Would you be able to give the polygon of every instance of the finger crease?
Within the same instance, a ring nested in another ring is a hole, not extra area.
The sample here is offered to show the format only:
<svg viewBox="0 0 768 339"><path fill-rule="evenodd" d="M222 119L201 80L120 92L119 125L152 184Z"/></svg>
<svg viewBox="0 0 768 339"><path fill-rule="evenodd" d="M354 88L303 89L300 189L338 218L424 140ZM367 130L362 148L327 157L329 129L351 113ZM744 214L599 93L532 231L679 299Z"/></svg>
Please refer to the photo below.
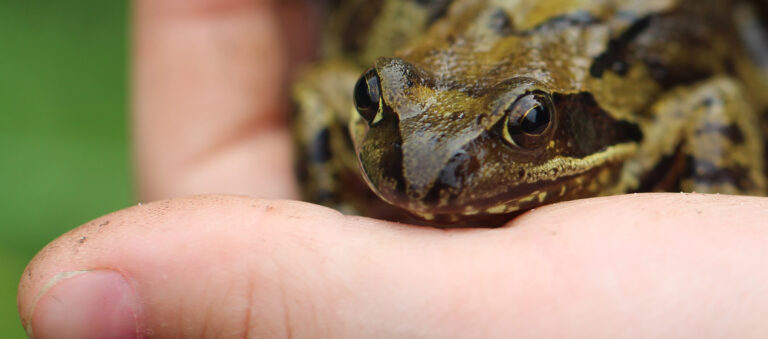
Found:
<svg viewBox="0 0 768 339"><path fill-rule="evenodd" d="M197 168L204 164L216 159L216 157L224 153L225 150L234 148L257 137L268 134L268 132L278 131L286 125L284 117L276 114L260 115L255 114L251 119L241 124L237 124L228 132L222 134L218 141L214 142L208 147L203 149L195 155L191 156L188 160L181 164L182 168Z"/></svg>

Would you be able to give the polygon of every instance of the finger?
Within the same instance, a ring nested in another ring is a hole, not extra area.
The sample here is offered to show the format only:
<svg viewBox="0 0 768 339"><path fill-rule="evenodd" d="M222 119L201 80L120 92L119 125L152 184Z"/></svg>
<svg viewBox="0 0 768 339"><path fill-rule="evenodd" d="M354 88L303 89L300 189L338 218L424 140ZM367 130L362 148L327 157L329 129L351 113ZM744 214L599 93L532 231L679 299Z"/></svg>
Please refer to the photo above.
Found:
<svg viewBox="0 0 768 339"><path fill-rule="evenodd" d="M110 323L125 334L139 328L139 333L159 337L201 337L215 333L220 337L371 338L446 337L456 338L563 337L615 338L628 337L764 337L768 331L763 316L768 310L767 230L764 222L768 208L767 199L695 195L643 195L565 203L536 210L499 229L441 231L346 217L327 209L303 203L262 201L230 197L201 197L155 203L124 210L86 224L53 242L34 259L21 280L18 303L24 324L39 338L71 336L85 338L95 324Z"/></svg>
<svg viewBox="0 0 768 339"><path fill-rule="evenodd" d="M137 0L135 4L134 59L134 109L133 123L139 194L143 200L209 192L244 194L265 197L294 197L296 193L291 162L291 137L285 125L287 54L276 2L264 0L201 0L189 1L167 0Z"/></svg>

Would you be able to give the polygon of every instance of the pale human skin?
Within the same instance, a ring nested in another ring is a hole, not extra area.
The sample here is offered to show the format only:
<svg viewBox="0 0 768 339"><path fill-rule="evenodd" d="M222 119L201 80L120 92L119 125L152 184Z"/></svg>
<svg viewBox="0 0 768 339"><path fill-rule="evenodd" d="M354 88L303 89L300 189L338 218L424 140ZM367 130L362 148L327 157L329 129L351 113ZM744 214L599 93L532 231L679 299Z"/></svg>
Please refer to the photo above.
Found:
<svg viewBox="0 0 768 339"><path fill-rule="evenodd" d="M768 200L760 198L672 194L635 195L570 202L537 209L498 229L440 230L345 216L323 207L287 200L298 197L291 169L291 138L285 124L284 85L290 65L278 19L277 0L136 0L134 133L139 192L142 202L209 192L241 195L205 195L146 203L104 216L67 233L44 248L30 264L20 281L18 301L22 323L35 338L177 337L266 338L744 338L768 336Z"/></svg>

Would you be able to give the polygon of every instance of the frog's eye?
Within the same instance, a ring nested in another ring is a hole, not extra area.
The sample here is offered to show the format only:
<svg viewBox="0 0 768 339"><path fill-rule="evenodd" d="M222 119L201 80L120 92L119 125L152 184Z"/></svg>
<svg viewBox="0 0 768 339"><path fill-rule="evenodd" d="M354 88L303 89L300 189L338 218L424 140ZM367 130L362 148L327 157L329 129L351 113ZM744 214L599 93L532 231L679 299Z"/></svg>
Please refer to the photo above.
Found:
<svg viewBox="0 0 768 339"><path fill-rule="evenodd" d="M379 107L379 102L381 98L381 90L379 78L374 68L371 68L362 75L355 86L354 91L354 98L355 106L358 112L368 123L372 123L376 117Z"/></svg>
<svg viewBox="0 0 768 339"><path fill-rule="evenodd" d="M547 141L548 132L551 131L554 119L554 109L551 98L547 94L540 92L534 92L523 95L505 109L506 118L503 128L503 135L506 141L513 145L527 149L534 148L541 145Z"/></svg>

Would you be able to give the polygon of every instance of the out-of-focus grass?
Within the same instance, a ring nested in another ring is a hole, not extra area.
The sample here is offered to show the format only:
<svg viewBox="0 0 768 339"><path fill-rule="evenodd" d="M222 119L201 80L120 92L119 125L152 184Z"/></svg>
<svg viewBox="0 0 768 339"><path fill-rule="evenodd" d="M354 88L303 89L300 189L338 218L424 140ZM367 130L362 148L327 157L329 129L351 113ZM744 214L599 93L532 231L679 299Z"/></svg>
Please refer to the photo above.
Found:
<svg viewBox="0 0 768 339"><path fill-rule="evenodd" d="M0 337L7 338L24 338L24 332L19 322L16 307L16 290L18 279L26 263L28 258L5 252L4 249L0 249Z"/></svg>
<svg viewBox="0 0 768 339"><path fill-rule="evenodd" d="M83 0L79 1L41 0L30 1L10 0L0 2L0 338L24 338L24 333L16 314L16 286L25 264L47 243L68 230L95 217L131 204L126 128L127 3L123 0Z"/></svg>

